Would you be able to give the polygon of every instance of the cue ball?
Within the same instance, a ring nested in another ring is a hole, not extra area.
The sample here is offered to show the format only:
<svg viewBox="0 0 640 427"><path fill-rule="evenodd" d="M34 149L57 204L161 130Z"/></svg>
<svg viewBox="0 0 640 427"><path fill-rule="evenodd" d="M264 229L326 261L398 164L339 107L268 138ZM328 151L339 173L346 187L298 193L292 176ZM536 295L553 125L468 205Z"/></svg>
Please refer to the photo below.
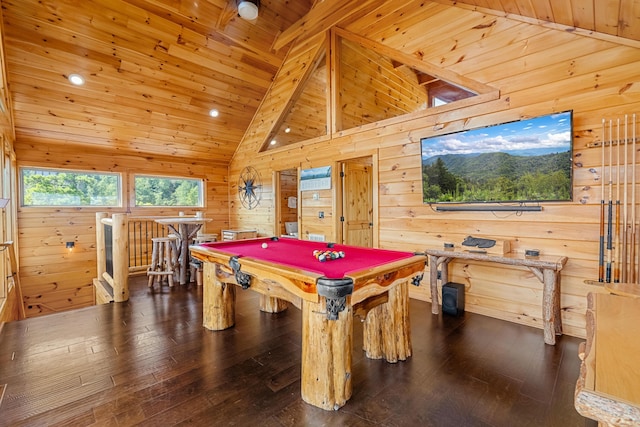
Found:
<svg viewBox="0 0 640 427"><path fill-rule="evenodd" d="M265 249L269 246L268 245L267 243L262 243L262 245L261 245L263 249Z"/></svg>

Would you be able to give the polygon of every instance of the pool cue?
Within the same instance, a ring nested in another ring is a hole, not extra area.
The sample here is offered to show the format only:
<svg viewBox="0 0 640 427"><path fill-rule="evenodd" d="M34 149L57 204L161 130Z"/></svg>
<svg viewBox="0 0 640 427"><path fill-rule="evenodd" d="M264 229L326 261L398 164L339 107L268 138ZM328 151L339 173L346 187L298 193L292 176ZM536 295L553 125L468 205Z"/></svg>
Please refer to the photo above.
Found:
<svg viewBox="0 0 640 427"><path fill-rule="evenodd" d="M612 230L613 209L612 196L613 198L612 179L613 179L612 172L612 123L610 119L609 124L609 182L608 184L609 190L607 222L607 258L605 279L607 283L611 283L612 252L612 236L613 228Z"/></svg>
<svg viewBox="0 0 640 427"><path fill-rule="evenodd" d="M630 244L631 250L630 259L631 267L630 265L631 276L628 280L632 283L636 283L638 276L636 273L636 250L635 246L636 236L636 202L635 198L636 190L636 133L635 129L636 123L636 116L635 112L632 116L632 185L631 183L632 191L632 198L631 203L632 207L631 216L631 223L632 225L630 238L632 243ZM640 267L640 262L638 264Z"/></svg>
<svg viewBox="0 0 640 427"><path fill-rule="evenodd" d="M599 251L598 278L598 282L604 282L604 242L605 208L605 188L604 184L605 170L605 119L602 119L601 153L601 174L600 178L601 182L601 198L600 221Z"/></svg>
<svg viewBox="0 0 640 427"><path fill-rule="evenodd" d="M621 245L621 256L622 264L620 281L625 283L628 275L628 247L627 249L629 232L628 227L628 178L627 180L628 168L627 166L628 162L628 146L627 141L628 137L627 116L625 113L624 124L624 135L623 140L624 144L623 148L624 152L623 169L622 176L623 174L623 190L622 213L622 219L621 236L622 240Z"/></svg>
<svg viewBox="0 0 640 427"><path fill-rule="evenodd" d="M627 252L628 239L627 237L629 233L628 228L628 182L627 175L628 171L627 167L628 161L628 146L627 142L628 138L627 116L625 113L624 124L624 164L623 175L624 179L623 186L623 214L621 235L622 239L621 254L622 265L621 270L621 282L626 282L628 274L627 273L628 265Z"/></svg>
<svg viewBox="0 0 640 427"><path fill-rule="evenodd" d="M614 283L620 283L620 254L621 250L620 245L620 207L621 209L620 201L620 120L617 118L616 149L616 154L617 158L616 167L616 192L615 215L615 224L614 247Z"/></svg>

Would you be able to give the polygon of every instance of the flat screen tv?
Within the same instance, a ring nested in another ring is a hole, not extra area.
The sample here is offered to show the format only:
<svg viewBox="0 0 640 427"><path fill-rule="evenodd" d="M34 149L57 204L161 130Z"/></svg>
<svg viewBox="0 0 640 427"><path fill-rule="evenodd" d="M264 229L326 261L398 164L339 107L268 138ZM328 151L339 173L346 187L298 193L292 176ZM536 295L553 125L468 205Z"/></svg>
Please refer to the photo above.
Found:
<svg viewBox="0 0 640 427"><path fill-rule="evenodd" d="M421 139L422 178L424 203L516 203L572 200L572 110L533 118Z"/></svg>

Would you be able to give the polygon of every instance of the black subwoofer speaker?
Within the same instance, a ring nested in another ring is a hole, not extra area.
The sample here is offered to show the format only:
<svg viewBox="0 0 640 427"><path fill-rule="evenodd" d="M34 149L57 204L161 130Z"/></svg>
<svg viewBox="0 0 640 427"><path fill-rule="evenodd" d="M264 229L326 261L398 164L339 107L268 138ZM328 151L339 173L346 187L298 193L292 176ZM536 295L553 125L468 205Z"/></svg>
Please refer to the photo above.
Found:
<svg viewBox="0 0 640 427"><path fill-rule="evenodd" d="M465 288L463 284L450 282L442 285L442 311L447 314L456 316L460 315L464 312L465 304Z"/></svg>

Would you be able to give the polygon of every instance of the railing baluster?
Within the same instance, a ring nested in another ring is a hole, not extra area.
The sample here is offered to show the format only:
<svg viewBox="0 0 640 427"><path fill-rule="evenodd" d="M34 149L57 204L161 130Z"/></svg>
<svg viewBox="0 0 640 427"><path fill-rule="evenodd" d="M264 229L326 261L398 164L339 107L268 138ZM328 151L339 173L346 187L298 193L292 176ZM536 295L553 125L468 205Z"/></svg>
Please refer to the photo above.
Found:
<svg viewBox="0 0 640 427"><path fill-rule="evenodd" d="M130 217L128 226L129 246L129 267L132 269L138 269L149 265L151 257L151 239L155 237L163 237L167 234L165 228L160 224L156 223L154 217L142 217L138 218L134 217Z"/></svg>
<svg viewBox="0 0 640 427"><path fill-rule="evenodd" d="M148 245L148 242L143 233L143 228L142 230L143 222L141 221L136 223L138 240L138 250L139 256L138 265L142 266L147 264L145 259L143 263L143 260L146 245Z"/></svg>
<svg viewBox="0 0 640 427"><path fill-rule="evenodd" d="M164 237L168 234L164 226L155 222L155 217L134 217L130 216L128 222L127 233L129 241L128 254L128 264L131 272L142 269L150 264L151 256L151 239L155 237Z"/></svg>

